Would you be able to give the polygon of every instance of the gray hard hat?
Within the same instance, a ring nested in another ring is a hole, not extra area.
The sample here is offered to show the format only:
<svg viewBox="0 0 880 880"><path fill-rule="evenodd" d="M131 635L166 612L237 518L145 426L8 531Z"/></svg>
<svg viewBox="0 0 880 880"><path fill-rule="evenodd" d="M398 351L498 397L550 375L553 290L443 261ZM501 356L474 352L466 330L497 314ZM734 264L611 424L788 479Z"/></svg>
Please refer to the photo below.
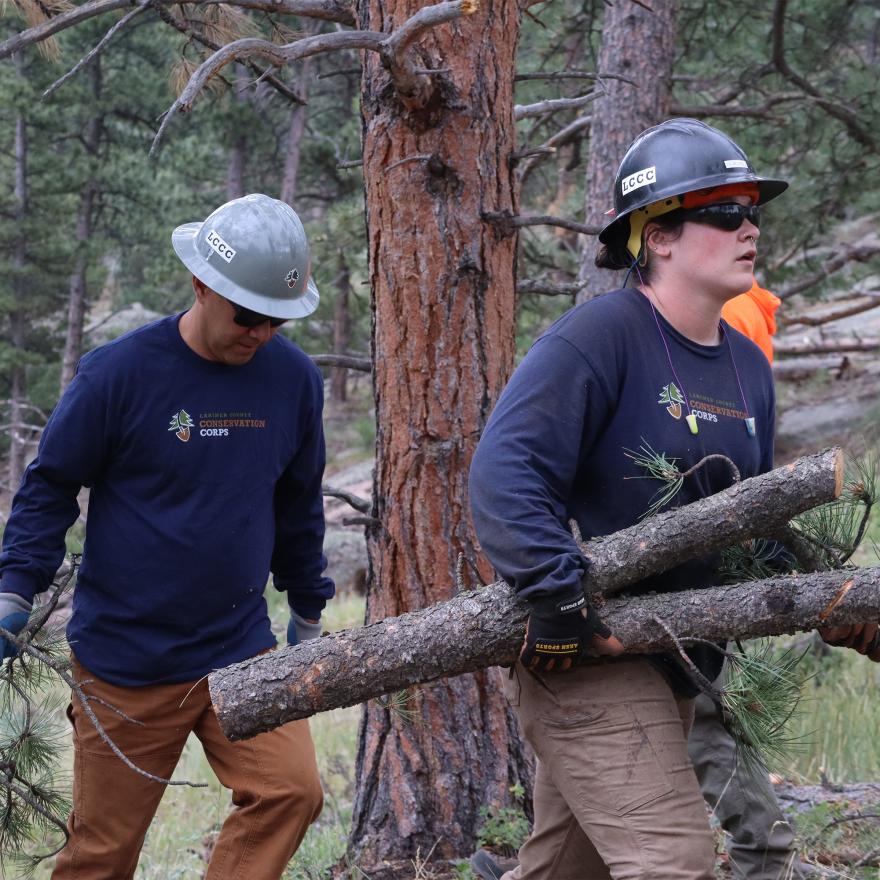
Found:
<svg viewBox="0 0 880 880"><path fill-rule="evenodd" d="M269 317L287 319L307 316L316 310L319 302L319 293L311 277L309 243L301 222L295 211L285 203L262 194L250 194L221 205L203 222L186 223L176 228L172 235L172 246L184 265L205 285L236 304Z"/></svg>

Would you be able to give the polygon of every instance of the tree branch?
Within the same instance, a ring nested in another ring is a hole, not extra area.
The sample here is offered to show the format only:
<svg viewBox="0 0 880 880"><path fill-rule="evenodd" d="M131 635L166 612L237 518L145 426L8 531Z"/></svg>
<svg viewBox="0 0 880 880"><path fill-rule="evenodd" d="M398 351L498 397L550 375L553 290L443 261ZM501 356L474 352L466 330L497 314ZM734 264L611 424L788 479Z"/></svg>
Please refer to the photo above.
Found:
<svg viewBox="0 0 880 880"><path fill-rule="evenodd" d="M153 0L137 0L137 6L111 27L107 31L98 43L66 73L52 84L41 94L45 100L97 56L119 31L123 29L136 17L141 14L152 4Z"/></svg>
<svg viewBox="0 0 880 880"><path fill-rule="evenodd" d="M596 99L599 95L595 90L583 96L572 98L551 99L528 105L514 105L514 117L517 121L528 118L543 116L564 110L581 108Z"/></svg>
<svg viewBox="0 0 880 880"><path fill-rule="evenodd" d="M789 0L776 0L773 16L772 41L772 58L775 68L791 82L807 94L814 98L817 105L829 115L841 121L854 139L874 152L878 152L878 144L870 134L859 122L856 112L842 104L826 97L806 79L794 71L789 65L785 57L784 39L785 35L785 16Z"/></svg>
<svg viewBox="0 0 880 880"><path fill-rule="evenodd" d="M776 355L812 355L837 353L874 351L880 349L880 338L839 337L841 338L811 340L807 339L798 341L776 338L773 343L773 350Z"/></svg>
<svg viewBox="0 0 880 880"><path fill-rule="evenodd" d="M84 3L54 17L36 26L27 29L0 43L0 61L31 45L46 39L63 30L105 13L130 7L132 0L89 0ZM220 3L265 12L309 17L354 26L356 19L352 3L345 0L202 0L201 5L215 5ZM192 0L156 0L163 5L181 5Z"/></svg>
<svg viewBox="0 0 880 880"><path fill-rule="evenodd" d="M368 373L372 371L372 362L369 358L346 355L326 354L310 355L311 360L318 366L336 367L340 367Z"/></svg>
<svg viewBox="0 0 880 880"><path fill-rule="evenodd" d="M840 303L832 303L826 311L818 311L785 317L784 323L786 327L800 324L810 326L818 326L830 323L834 321L880 307L880 291L876 292L867 292L859 298Z"/></svg>
<svg viewBox="0 0 880 880"><path fill-rule="evenodd" d="M162 8L154 1L159 17L164 22L189 38L214 51L220 50L221 46L177 19L166 10ZM271 74L268 69L263 69L253 62L247 61L247 66L257 77L257 83L264 80L276 90L294 103L301 105L305 103L302 97L293 89L277 77Z"/></svg>
<svg viewBox="0 0 880 880"><path fill-rule="evenodd" d="M361 50L377 52L386 62L402 99L413 109L426 97L425 84L431 81L404 57L405 51L414 40L431 27L476 10L475 0L452 0L422 9L389 35L370 31L353 31L321 34L281 46L260 38L246 38L232 42L216 51L195 70L178 98L165 114L150 150L151 158L157 155L167 127L174 115L190 111L194 101L210 79L229 63L259 57L278 67L319 54L338 51Z"/></svg>
<svg viewBox="0 0 880 880"><path fill-rule="evenodd" d="M517 283L516 289L517 295L575 296L586 286L588 282L575 282L559 284L536 280L522 280Z"/></svg>
<svg viewBox="0 0 880 880"><path fill-rule="evenodd" d="M779 299L784 300L813 286L844 267L848 262L864 262L876 255L880 254L880 243L870 242L870 243L852 246L843 245L841 253L825 261L819 269L787 285L776 293Z"/></svg>
<svg viewBox="0 0 880 880"><path fill-rule="evenodd" d="M327 484L322 484L322 495L336 498L345 502L361 514L368 514L372 507L372 502L368 500Z"/></svg>
<svg viewBox="0 0 880 880"><path fill-rule="evenodd" d="M575 221L550 215L516 215L506 212L485 212L481 213L481 219L497 226L502 235L512 234L516 228L543 225L548 225L567 229L585 235L596 235L601 231L601 227L594 227L581 224Z"/></svg>

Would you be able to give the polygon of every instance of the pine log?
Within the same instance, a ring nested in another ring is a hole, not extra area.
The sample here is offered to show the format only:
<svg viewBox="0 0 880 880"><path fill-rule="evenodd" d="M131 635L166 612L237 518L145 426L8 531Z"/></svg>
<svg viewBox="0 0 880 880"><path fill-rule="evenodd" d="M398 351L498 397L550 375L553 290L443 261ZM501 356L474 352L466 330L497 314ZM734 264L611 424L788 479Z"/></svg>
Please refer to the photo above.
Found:
<svg viewBox="0 0 880 880"><path fill-rule="evenodd" d="M209 687L218 719L229 739L243 739L291 720L378 696L413 684L510 662L523 638L527 608L502 581L475 593L468 593L429 608L249 660L210 675ZM589 592L606 596L650 575L673 567L682 561L752 537L776 534L798 513L838 497L842 488L843 466L840 449L831 449L743 482L713 496L654 517L629 529L580 544L583 554L591 562L584 585ZM671 597L659 597L662 614L678 632L697 633L675 607L667 607ZM635 606L658 614L653 600L643 597L637 600L619 600L641 627L647 618ZM652 650L642 636L634 636L622 618L619 636L629 650ZM688 609L702 604L679 599Z"/></svg>
<svg viewBox="0 0 880 880"><path fill-rule="evenodd" d="M529 607L501 582L420 611L393 617L367 627L340 632L249 660L212 674L209 684L215 711L224 733L232 740L244 739L290 720L357 703L417 684L494 665L510 665L515 661L523 640ZM812 629L820 625L845 625L880 618L880 567L781 577L735 585L644 596L619 596L604 601L601 616L630 653L648 653L675 648L661 621L682 640L691 637L720 641L736 638L752 638Z"/></svg>

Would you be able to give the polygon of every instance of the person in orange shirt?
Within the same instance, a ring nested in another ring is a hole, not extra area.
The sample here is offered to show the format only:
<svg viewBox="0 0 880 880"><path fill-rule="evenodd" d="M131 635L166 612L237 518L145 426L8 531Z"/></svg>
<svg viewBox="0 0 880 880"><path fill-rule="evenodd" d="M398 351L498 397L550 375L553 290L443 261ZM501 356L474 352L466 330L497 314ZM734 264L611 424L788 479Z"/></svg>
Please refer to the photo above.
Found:
<svg viewBox="0 0 880 880"><path fill-rule="evenodd" d="M781 303L780 299L769 291L759 286L757 280L753 280L752 289L726 302L721 311L721 317L735 329L744 334L759 346L772 365L773 359L773 349L772 338L777 328L775 314Z"/></svg>

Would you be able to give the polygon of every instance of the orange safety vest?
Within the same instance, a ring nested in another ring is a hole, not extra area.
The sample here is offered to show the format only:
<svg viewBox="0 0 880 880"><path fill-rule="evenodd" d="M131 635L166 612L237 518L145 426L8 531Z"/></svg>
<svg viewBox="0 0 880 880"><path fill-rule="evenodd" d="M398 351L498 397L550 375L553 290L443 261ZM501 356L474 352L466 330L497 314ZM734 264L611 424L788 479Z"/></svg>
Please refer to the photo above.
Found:
<svg viewBox="0 0 880 880"><path fill-rule="evenodd" d="M772 364L773 354L772 337L776 331L775 313L781 303L780 299L766 289L761 288L755 279L750 290L728 301L724 306L721 313L722 318L758 345Z"/></svg>

